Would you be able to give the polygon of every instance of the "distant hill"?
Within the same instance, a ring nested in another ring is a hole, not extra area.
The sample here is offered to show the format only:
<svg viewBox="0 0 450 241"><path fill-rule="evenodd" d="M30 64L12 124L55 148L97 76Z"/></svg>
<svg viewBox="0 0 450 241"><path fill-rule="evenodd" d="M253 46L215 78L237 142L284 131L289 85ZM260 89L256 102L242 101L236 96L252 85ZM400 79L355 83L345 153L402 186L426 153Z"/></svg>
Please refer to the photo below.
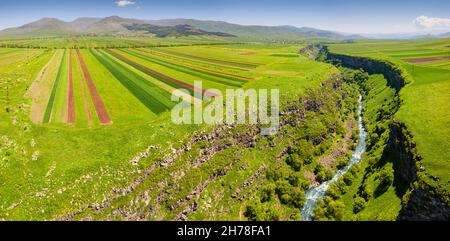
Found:
<svg viewBox="0 0 450 241"><path fill-rule="evenodd" d="M228 23L221 21L208 21L189 19L144 20L123 18L115 16L104 18L79 18L71 22L66 22L53 18L46 18L15 28L6 29L0 32L0 38L25 37L48 36L83 35L87 34L104 35L126 35L151 34L160 37L174 37L196 35L209 35L225 37L237 37L246 39L265 40L291 40L314 39L356 39L362 37L354 35L347 35L334 32L305 27L299 28L292 26L248 26Z"/></svg>
<svg viewBox="0 0 450 241"><path fill-rule="evenodd" d="M147 33L153 34L157 37L173 37L186 36L201 35L205 35L225 37L237 37L230 34L219 32L210 32L199 29L189 25L162 26L158 26L150 24L142 24L134 23L129 25L124 25L125 28L129 30L134 32Z"/></svg>
<svg viewBox="0 0 450 241"><path fill-rule="evenodd" d="M186 24L208 31L225 32L242 38L257 39L291 40L306 39L357 39L362 38L361 36L340 34L335 32L305 27L300 28L292 26L271 26L249 25L241 25L229 23L221 21L206 21L190 19L169 19L165 20L150 20L149 23L162 26L173 26L181 24Z"/></svg>
<svg viewBox="0 0 450 241"><path fill-rule="evenodd" d="M449 38L450 36L450 32L448 32L443 34L442 34L438 37L445 38Z"/></svg>

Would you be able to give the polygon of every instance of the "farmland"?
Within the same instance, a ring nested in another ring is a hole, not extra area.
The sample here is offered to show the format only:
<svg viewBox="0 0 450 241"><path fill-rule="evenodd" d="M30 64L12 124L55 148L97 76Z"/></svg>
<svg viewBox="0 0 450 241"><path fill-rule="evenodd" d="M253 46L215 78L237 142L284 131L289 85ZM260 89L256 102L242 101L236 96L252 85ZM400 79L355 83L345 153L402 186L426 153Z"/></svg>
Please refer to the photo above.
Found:
<svg viewBox="0 0 450 241"><path fill-rule="evenodd" d="M365 209L354 215L355 198L361 195L361 182L372 188L381 185L381 176L398 167L377 157L387 144L381 142L389 137L388 126L396 121L404 123L411 134L428 175L422 178L427 182L447 190L449 165L446 159L449 149L448 135L449 117L447 74L450 70L446 56L448 40L420 41L368 41L329 45L330 52L392 61L405 70L412 79L397 93L383 75L354 72L326 62L315 61L297 52L306 45L273 43L235 43L209 37L164 39L132 37L121 38L103 37L56 37L42 39L0 40L0 101L0 219L11 220L299 220L306 191L331 178L333 173L346 164L356 144L357 129L355 112L360 92L364 95L364 118L369 134L369 149L362 162L350 171L354 177L343 195L336 195L337 184L330 189L335 198L319 204L318 219L333 220L392 220L398 217L406 191L391 183L384 193L367 197ZM193 105L207 105L207 101L198 98L198 94L213 98L226 89L279 89L282 112L280 130L275 136L259 135L259 125L176 125L171 120L171 109L178 103L171 100L173 91L180 88L187 91L177 94ZM340 208L342 215L335 214L324 217L328 207ZM399 108L393 119L389 116L399 102ZM365 86L354 81L363 75ZM196 81L202 81L202 88L194 86Z"/></svg>
<svg viewBox="0 0 450 241"><path fill-rule="evenodd" d="M230 88L266 88L274 84L283 91L283 102L300 97L309 88L316 88L336 71L333 67L311 61L303 57L285 58L271 55L277 53L296 54L298 46L269 46L269 51L261 44L246 44L226 45L188 46L157 48L52 49L1 49L0 56L30 51L31 56L0 67L2 80L0 132L1 140L1 183L0 218L18 220L79 219L89 211L84 209L93 203L99 203L116 195L110 190L122 190L153 168L157 170L137 188L143 190L161 180L170 179L171 170L185 170L186 177L182 183L187 186L178 195L182 195L201 180L200 176L208 175L222 166L227 166L232 158L227 158L239 145L219 155L205 165L195 164L205 171L198 172L188 166L189 155L195 155L195 151L186 153L169 170L159 164L199 133L213 131L215 127L199 125L178 126L171 123L169 110L177 103L170 101L171 91L180 87L190 90L189 95L197 91L208 93L191 87L196 80L202 80L204 90L212 88L223 90ZM257 156L247 153L239 166L247 166L245 171L238 171L238 166L229 165L234 170L228 178L237 178L233 185L236 189L264 165L263 160L254 161ZM148 219L166 219L175 218L174 211ZM222 183L221 178L210 181L211 188ZM237 219L237 213L220 219ZM197 143L194 150L200 150L204 144ZM235 199L233 209L242 205ZM204 47L209 55L197 52ZM69 216L79 210L83 211L81 215ZM96 219L110 212L105 209ZM151 195L159 194L156 189ZM160 210L167 212L166 206ZM187 203L178 207L183 209ZM192 102L198 101L191 97Z"/></svg>

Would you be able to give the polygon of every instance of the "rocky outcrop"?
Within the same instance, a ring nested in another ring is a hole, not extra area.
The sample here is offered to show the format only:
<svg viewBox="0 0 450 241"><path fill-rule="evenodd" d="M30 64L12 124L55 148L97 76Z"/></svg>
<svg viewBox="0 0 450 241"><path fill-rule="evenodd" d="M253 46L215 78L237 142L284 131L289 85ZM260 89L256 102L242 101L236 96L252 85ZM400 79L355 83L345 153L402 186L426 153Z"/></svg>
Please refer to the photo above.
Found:
<svg viewBox="0 0 450 241"><path fill-rule="evenodd" d="M412 191L409 196L408 203L404 205L398 217L398 221L450 221L450 206L444 203L439 196L432 193L429 188L425 189L420 188Z"/></svg>
<svg viewBox="0 0 450 241"><path fill-rule="evenodd" d="M390 135L389 140L386 151L391 155L394 162L394 168L397 179L404 185L410 186L413 183L418 180L417 173L418 169L417 166L420 166L421 157L415 154L415 146L411 139L411 136L404 125L404 124L397 122L391 123L390 131Z"/></svg>

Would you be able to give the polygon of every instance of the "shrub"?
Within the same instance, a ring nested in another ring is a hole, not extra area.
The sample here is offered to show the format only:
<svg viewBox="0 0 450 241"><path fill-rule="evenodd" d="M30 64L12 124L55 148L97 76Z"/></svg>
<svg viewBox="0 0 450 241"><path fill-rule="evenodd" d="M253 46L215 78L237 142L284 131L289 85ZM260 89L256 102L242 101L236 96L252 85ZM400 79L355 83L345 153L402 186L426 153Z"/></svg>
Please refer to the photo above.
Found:
<svg viewBox="0 0 450 241"><path fill-rule="evenodd" d="M338 185L334 184L332 184L326 192L326 195L330 197L335 200L339 199L340 197L340 193L341 195Z"/></svg>
<svg viewBox="0 0 450 241"><path fill-rule="evenodd" d="M250 221L279 221L281 216L278 209L272 208L272 206L267 203L266 204L262 204L258 202L254 201L252 201L247 204L245 212L244 211L244 216Z"/></svg>
<svg viewBox="0 0 450 241"><path fill-rule="evenodd" d="M299 188L292 188L291 193L291 205L296 208L298 209L302 208L305 201L305 194L303 190Z"/></svg>
<svg viewBox="0 0 450 241"><path fill-rule="evenodd" d="M314 155L314 146L311 142L304 139L301 139L297 144L295 148L295 151L298 155L301 160L302 158L303 163L307 164L307 165L312 163Z"/></svg>
<svg viewBox="0 0 450 241"><path fill-rule="evenodd" d="M379 179L380 183L376 189L375 192L376 196L378 196L387 191L392 184L394 179L394 172L392 168L391 167L387 167L383 169L382 170L378 175L377 179Z"/></svg>
<svg viewBox="0 0 450 241"><path fill-rule="evenodd" d="M351 186L353 182L353 178L354 178L351 173L347 172L349 173L346 173L343 177L343 182L346 184L344 185Z"/></svg>
<svg viewBox="0 0 450 241"><path fill-rule="evenodd" d="M268 184L267 184L261 188L260 195L260 199L262 203L267 202L271 200L275 194L275 185L272 183Z"/></svg>
<svg viewBox="0 0 450 241"><path fill-rule="evenodd" d="M367 183L364 183L361 187L360 194L360 196L364 198L367 202L372 196L373 191L372 188L367 185Z"/></svg>
<svg viewBox="0 0 450 241"><path fill-rule="evenodd" d="M299 172L295 172L291 173L288 179L289 182L292 186L297 187L303 187L305 186L305 182L308 182L308 181L304 179L303 174ZM309 187L309 182L308 184Z"/></svg>
<svg viewBox="0 0 450 241"><path fill-rule="evenodd" d="M292 153L294 154L290 154L286 159L286 162L292 169L296 171L300 171L303 165L303 163L298 154L296 153Z"/></svg>
<svg viewBox="0 0 450 241"><path fill-rule="evenodd" d="M357 196L354 200L353 208L353 212L356 214L360 212L365 209L365 208L367 204L365 199L361 197Z"/></svg>
<svg viewBox="0 0 450 241"><path fill-rule="evenodd" d="M331 201L329 204L329 217L337 221L341 221L343 218L345 211L345 204L341 201Z"/></svg>
<svg viewBox="0 0 450 241"><path fill-rule="evenodd" d="M258 215L259 204L257 202L253 201L252 201L247 204L246 209L244 213L244 216L250 221L257 221Z"/></svg>

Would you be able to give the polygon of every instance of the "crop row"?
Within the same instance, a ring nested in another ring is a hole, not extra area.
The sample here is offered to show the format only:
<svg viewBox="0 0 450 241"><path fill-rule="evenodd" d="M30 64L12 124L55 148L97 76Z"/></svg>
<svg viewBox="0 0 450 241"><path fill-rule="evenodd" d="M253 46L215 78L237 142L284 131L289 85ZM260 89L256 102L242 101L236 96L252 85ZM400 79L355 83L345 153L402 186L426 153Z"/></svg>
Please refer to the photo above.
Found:
<svg viewBox="0 0 450 241"><path fill-rule="evenodd" d="M104 51L97 52L91 50L91 52L98 60L101 64L105 66L116 79L124 86L143 104L154 113L161 113L173 107L174 103L170 99L171 97L169 93L164 91L157 86L151 83L142 77L137 74L132 72L127 69L116 60L115 60L109 55Z"/></svg>
<svg viewBox="0 0 450 241"><path fill-rule="evenodd" d="M184 73L214 82L219 83L230 86L240 87L248 81L235 78L217 74L202 70L192 68L192 67L183 66L172 62L170 62L157 58L146 53L140 53L135 51L127 50L122 50L124 52L144 60L172 69L176 71Z"/></svg>
<svg viewBox="0 0 450 241"><path fill-rule="evenodd" d="M174 89L187 89L190 96L194 96L196 92L211 97L217 95L192 85L193 77L197 77L214 86L212 83L233 87L241 87L248 82L248 77L212 69L202 66L195 66L185 62L177 61L172 58L165 58L141 49L127 49L92 49L82 54L79 49L73 50L76 54L72 54L72 50L65 49L62 55L62 59L58 62L59 68L56 77L52 77L52 81L42 119L43 123L56 122L73 124L77 123L76 112L83 120L83 115L90 116L90 111L95 111L101 124L111 124L112 120L94 81L100 83L102 94L107 96L109 108L114 108L114 98L107 93L115 87L108 87L106 76L95 69L96 65L102 68L133 96L149 110L153 113L159 114L169 110L177 104L170 99ZM88 66L94 70L93 77L89 71ZM87 53L85 57L89 57L86 64L83 57ZM194 97L189 101L200 101ZM75 82L73 77L80 81ZM75 77L73 72L75 67ZM125 101L130 99L122 99Z"/></svg>
<svg viewBox="0 0 450 241"><path fill-rule="evenodd" d="M60 82L62 82L65 77L64 73L67 67L67 58L68 60L67 50L65 50L63 56L62 60L60 64L57 76L54 82L50 96L47 105L43 119L43 123L49 123L53 112L55 99L59 88Z"/></svg>
<svg viewBox="0 0 450 241"><path fill-rule="evenodd" d="M202 61L208 63L213 63L224 66L247 70L253 69L259 66L261 64L257 63L248 63L233 61L227 60L217 59L201 56L190 54L184 53L177 51L165 49L157 48L153 50L160 52L184 58L197 60Z"/></svg>

